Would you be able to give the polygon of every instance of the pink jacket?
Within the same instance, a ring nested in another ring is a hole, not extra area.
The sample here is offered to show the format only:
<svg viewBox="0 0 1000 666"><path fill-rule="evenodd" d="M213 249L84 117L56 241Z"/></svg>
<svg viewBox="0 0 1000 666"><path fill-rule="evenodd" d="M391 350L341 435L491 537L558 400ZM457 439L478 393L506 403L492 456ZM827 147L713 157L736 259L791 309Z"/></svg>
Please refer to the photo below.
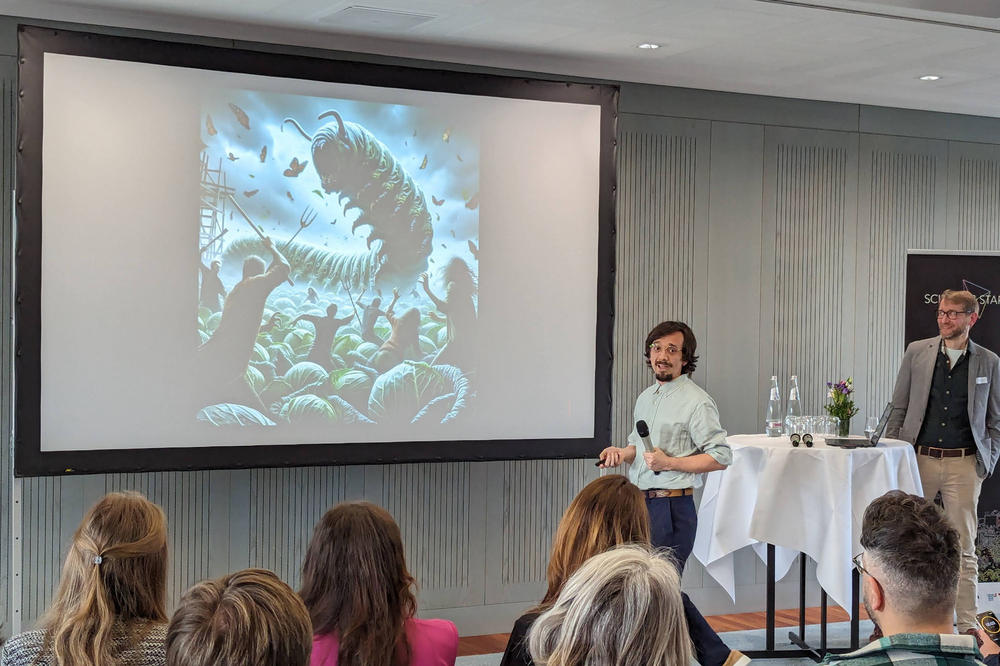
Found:
<svg viewBox="0 0 1000 666"><path fill-rule="evenodd" d="M414 618L406 622L405 630L411 650L411 658L409 666L454 666L457 657L458 635L455 625L450 621L435 619L428 620ZM339 642L336 634L314 635L310 666L337 666Z"/></svg>

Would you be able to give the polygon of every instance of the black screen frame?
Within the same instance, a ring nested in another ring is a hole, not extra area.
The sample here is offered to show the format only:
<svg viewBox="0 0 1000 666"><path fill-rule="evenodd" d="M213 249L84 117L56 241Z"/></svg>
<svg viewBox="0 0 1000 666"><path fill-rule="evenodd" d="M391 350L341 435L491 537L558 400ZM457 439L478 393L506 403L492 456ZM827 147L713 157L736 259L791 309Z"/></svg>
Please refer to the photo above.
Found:
<svg viewBox="0 0 1000 666"><path fill-rule="evenodd" d="M296 55L19 25L18 30L19 54L19 85L16 154L14 302L14 474L19 477L48 475L297 466L575 458L594 457L610 441L615 259L615 155L619 87L600 83L579 83ZM593 438L389 442L367 443L362 447L341 443L292 444L42 452L40 438L41 345L42 163L43 54L54 53L246 74L430 91L600 105L599 220L594 426Z"/></svg>

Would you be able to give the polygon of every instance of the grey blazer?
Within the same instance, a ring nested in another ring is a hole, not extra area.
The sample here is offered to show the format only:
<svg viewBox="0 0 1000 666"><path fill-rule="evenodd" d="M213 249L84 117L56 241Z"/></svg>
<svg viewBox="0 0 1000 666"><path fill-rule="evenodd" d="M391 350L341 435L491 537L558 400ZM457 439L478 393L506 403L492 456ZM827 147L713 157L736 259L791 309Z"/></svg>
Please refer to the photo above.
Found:
<svg viewBox="0 0 1000 666"><path fill-rule="evenodd" d="M992 474L1000 455L1000 360L995 353L968 340L969 365L968 380L968 415L977 450L977 472L984 478ZM892 411L888 420L885 435L912 443L916 441L925 416L935 364L941 341L940 336L912 342L905 351L892 396Z"/></svg>

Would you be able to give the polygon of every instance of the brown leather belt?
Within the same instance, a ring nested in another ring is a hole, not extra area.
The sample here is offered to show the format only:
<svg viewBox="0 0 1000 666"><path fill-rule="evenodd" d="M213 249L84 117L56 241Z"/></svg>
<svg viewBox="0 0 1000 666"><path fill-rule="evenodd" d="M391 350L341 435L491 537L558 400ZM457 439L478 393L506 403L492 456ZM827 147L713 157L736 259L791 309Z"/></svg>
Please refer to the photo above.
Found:
<svg viewBox="0 0 1000 666"><path fill-rule="evenodd" d="M917 446L917 453L921 455L926 455L932 458L940 458L963 457L976 454L976 448L972 447L953 449L949 449L925 446Z"/></svg>
<svg viewBox="0 0 1000 666"><path fill-rule="evenodd" d="M693 488L686 488L684 489L656 489L642 490L643 494L649 499L658 498L669 498L693 495Z"/></svg>

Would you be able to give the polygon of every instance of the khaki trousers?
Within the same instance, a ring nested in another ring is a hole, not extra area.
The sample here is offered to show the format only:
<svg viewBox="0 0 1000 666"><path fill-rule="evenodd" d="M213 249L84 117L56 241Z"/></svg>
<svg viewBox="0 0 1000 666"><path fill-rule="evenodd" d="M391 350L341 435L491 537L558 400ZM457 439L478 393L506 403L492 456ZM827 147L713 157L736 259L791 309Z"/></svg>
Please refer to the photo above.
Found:
<svg viewBox="0 0 1000 666"><path fill-rule="evenodd" d="M956 619L959 633L978 626L977 621L976 589L978 578L978 562L975 549L978 521L977 508L982 482L976 471L976 458L975 454L962 457L938 458L917 454L917 461L925 498L932 500L940 490L946 516L959 533L962 554L956 603Z"/></svg>

